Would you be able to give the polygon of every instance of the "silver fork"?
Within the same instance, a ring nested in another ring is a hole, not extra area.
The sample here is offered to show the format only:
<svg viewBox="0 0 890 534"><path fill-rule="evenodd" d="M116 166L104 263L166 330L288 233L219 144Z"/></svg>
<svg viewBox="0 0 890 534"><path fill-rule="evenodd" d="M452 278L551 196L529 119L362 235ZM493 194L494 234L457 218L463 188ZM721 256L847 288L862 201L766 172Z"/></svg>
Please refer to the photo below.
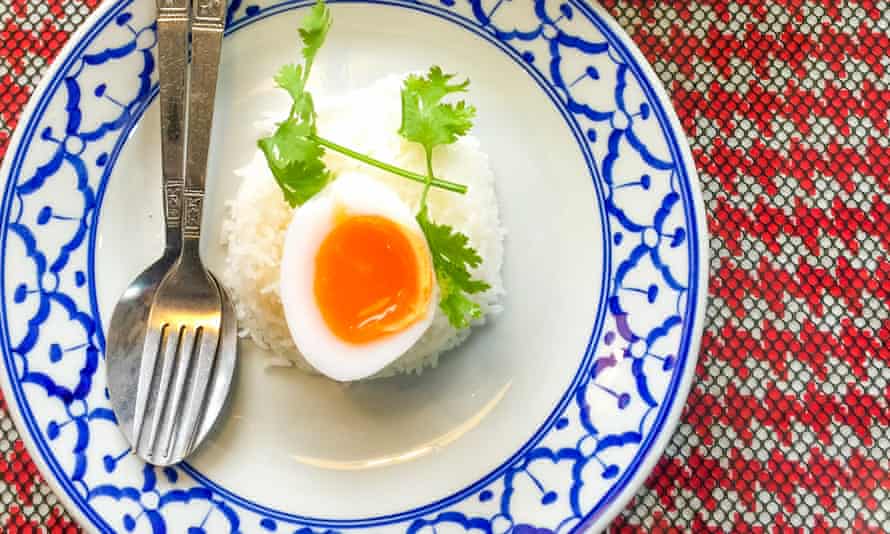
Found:
<svg viewBox="0 0 890 534"><path fill-rule="evenodd" d="M224 290L203 265L199 248L209 145L221 45L226 9L225 0L194 0L192 12L192 57L187 135L187 156L182 211L182 244L179 258L160 284L149 312L133 424L133 444L138 455L156 465L168 465L178 462L193 450L216 360L222 322Z"/></svg>

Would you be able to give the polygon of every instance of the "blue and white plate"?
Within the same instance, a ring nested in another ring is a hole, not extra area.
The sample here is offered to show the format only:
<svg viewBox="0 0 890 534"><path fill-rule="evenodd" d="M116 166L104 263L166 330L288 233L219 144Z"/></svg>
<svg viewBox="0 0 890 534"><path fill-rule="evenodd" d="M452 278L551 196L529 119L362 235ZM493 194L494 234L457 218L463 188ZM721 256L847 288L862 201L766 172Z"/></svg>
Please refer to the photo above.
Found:
<svg viewBox="0 0 890 534"><path fill-rule="evenodd" d="M706 230L693 161L668 99L639 52L600 8L574 0L378 0L334 2L335 25L313 73L323 91L340 94L388 75L439 65L473 79L470 97L480 111L475 131L495 170L502 220L508 231L504 274L507 291L504 313L424 375L345 386L288 369L265 369L262 350L245 342L231 411L208 446L186 464L163 469L145 465L131 454L115 423L105 386L103 325L123 287L161 251L158 126L156 95L154 0L108 0L72 39L47 75L22 119L0 173L5 184L0 215L3 392L33 457L68 508L88 530L128 532L318 532L339 531L529 533L600 529L625 505L657 460L678 419L693 376L706 292ZM231 0L213 136L206 257L219 269L223 251L217 246L220 218L238 183L232 171L251 160L257 134L250 124L283 104L270 79L278 66L297 57L295 28L307 1Z"/></svg>

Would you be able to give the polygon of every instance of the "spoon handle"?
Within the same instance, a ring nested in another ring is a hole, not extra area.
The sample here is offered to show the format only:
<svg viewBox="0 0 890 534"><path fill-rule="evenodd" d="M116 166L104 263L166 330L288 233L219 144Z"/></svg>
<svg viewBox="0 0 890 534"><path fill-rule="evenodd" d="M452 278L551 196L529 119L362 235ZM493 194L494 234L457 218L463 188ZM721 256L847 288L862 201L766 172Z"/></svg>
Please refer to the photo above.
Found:
<svg viewBox="0 0 890 534"><path fill-rule="evenodd" d="M163 205L166 231L166 248L178 250L181 244L181 220L182 190L184 182L186 101L188 61L189 0L157 0L157 13L158 63L160 96Z"/></svg>
<svg viewBox="0 0 890 534"><path fill-rule="evenodd" d="M200 238L209 145L210 143L221 46L226 12L226 0L194 0L192 27L192 60L189 105L188 143L184 198L185 207L182 234L184 249L197 252L197 245Z"/></svg>

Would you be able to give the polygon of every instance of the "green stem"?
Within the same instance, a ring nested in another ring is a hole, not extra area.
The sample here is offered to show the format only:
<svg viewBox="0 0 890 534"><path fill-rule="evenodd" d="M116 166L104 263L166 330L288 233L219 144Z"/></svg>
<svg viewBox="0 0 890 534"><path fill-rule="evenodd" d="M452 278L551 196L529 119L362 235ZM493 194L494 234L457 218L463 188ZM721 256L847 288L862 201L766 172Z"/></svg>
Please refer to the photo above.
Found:
<svg viewBox="0 0 890 534"><path fill-rule="evenodd" d="M320 145L367 164L373 166L402 177L425 185L424 196L425 201L426 190L431 186L452 192L463 194L467 193L467 186L465 185L444 180L433 177L430 170L430 177L425 176L388 164L352 150L348 148L316 135L311 135L308 137Z"/></svg>
<svg viewBox="0 0 890 534"><path fill-rule="evenodd" d="M300 86L299 91L300 93L304 92L306 84L308 83L309 76L314 60L314 56L307 58L307 59L304 65L304 69L302 78L300 82ZM295 104L292 104L289 114L288 120L292 120L295 115Z"/></svg>
<svg viewBox="0 0 890 534"><path fill-rule="evenodd" d="M432 162L432 150L425 147L426 166L427 170L427 175L424 188L422 194L420 204L421 208L422 207L426 206L427 195L432 184L433 175Z"/></svg>
<svg viewBox="0 0 890 534"><path fill-rule="evenodd" d="M308 58L307 58L304 66L304 70L301 91L303 90L308 82L309 77L314 61L314 55Z"/></svg>

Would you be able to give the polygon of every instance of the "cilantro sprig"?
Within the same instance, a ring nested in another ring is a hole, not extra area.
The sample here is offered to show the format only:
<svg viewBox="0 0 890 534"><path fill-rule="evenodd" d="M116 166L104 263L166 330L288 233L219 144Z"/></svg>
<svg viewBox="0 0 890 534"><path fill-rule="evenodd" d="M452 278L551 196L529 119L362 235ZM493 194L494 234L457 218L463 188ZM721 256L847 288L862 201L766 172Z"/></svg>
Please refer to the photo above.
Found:
<svg viewBox="0 0 890 534"><path fill-rule="evenodd" d="M283 192L286 201L293 207L300 205L323 189L334 178L321 159L328 148L370 165L425 185L429 182L428 177L388 164L352 150L320 136L317 127L317 116L311 94L306 88L314 61L325 41L332 22L332 14L323 0L318 0L300 25L299 34L302 44L303 64L288 64L281 68L274 78L277 86L287 91L293 101L288 118L277 125L275 132L259 140L258 145L266 157L269 168ZM465 185L434 178L431 186L462 194L467 190Z"/></svg>
<svg viewBox="0 0 890 534"><path fill-rule="evenodd" d="M317 118L311 94L305 90L315 57L324 41L332 22L331 13L323 1L319 1L303 20L299 32L303 45L303 55L306 62L302 65L288 64L281 68L274 78L277 85L289 93L292 103L288 119L280 123L273 134L258 141L258 145L264 154L270 169L284 195L286 201L292 206L300 205L323 189L334 178L323 162L324 148L313 139L317 132Z"/></svg>
<svg viewBox="0 0 890 534"><path fill-rule="evenodd" d="M427 204L428 191L433 187L461 194L466 193L467 186L437 178L433 171L433 152L436 147L451 144L470 130L476 109L463 101L452 103L442 101L447 95L466 91L470 80L454 84L455 75L446 73L434 65L426 76L411 75L405 81L401 92L402 118L398 133L406 140L419 143L425 150L426 174L422 175L380 161L319 136L315 107L311 94L306 88L314 61L325 41L332 23L331 13L323 0L318 0L300 25L299 34L302 44L303 63L284 65L274 77L276 85L290 94L292 103L288 118L280 123L272 134L259 140L258 144L287 202L293 207L303 204L335 179L322 159L327 149L424 185L416 219L427 240L441 294L439 304L451 324L457 329L466 328L472 320L481 316L481 307L469 296L489 289L488 284L471 276L470 269L480 267L482 260L477 251L470 246L468 237L447 225L435 223L431 218Z"/></svg>
<svg viewBox="0 0 890 534"><path fill-rule="evenodd" d="M472 320L481 316L481 307L468 296L485 291L490 287L486 282L473 278L468 269L480 267L482 260L477 251L470 246L468 237L449 226L432 222L427 204L427 195L433 180L433 152L436 147L451 144L470 130L476 109L462 100L455 103L441 101L448 95L467 91L469 80L459 83L451 83L456 75L444 73L438 66L433 66L426 76L411 75L405 80L401 91L402 117L399 134L406 139L421 144L425 152L427 179L416 218L428 242L441 294L439 306L454 327L460 329L469 326Z"/></svg>

